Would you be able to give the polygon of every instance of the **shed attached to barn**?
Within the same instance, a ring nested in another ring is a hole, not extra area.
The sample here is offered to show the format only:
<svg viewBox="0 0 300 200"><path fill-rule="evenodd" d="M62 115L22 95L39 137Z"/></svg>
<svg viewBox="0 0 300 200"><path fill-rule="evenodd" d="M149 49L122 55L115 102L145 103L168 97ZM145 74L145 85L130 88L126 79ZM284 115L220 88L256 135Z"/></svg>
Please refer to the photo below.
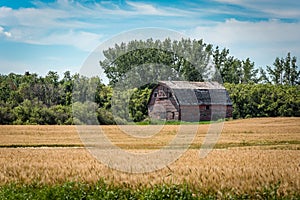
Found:
<svg viewBox="0 0 300 200"><path fill-rule="evenodd" d="M228 118L232 117L232 103L226 90L223 86L216 82L199 82L177 81L159 81L157 86L152 91L148 104L148 113L151 118L156 119L190 121L199 121L216 120L222 118Z"/></svg>

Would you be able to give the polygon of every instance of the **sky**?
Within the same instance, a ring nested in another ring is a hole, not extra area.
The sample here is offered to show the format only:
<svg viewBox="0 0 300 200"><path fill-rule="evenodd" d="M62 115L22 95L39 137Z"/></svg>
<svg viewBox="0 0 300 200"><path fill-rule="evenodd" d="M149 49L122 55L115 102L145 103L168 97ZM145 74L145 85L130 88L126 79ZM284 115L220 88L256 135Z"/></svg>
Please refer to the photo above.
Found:
<svg viewBox="0 0 300 200"><path fill-rule="evenodd" d="M272 65L276 57L285 57L289 52L300 60L300 0L211 0L185 1L181 0L165 1L161 0L147 1L124 0L114 1L88 0L0 0L0 74L16 73L21 74L27 71L44 75L50 70L62 73L68 70L74 73L79 71L85 61L97 46L121 33L132 30L152 27L177 31L193 39L203 39L205 43L211 44L215 47L228 48L231 55L242 60L248 58L255 63L255 67L264 67Z"/></svg>

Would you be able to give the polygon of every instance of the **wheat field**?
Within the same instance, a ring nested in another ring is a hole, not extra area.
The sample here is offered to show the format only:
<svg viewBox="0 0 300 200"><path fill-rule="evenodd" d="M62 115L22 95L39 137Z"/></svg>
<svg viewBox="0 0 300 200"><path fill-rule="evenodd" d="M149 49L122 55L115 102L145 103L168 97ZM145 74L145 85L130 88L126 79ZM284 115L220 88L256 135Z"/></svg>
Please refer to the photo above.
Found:
<svg viewBox="0 0 300 200"><path fill-rule="evenodd" d="M50 184L62 183L66 181L80 181L93 183L100 179L116 184L129 184L135 186L144 185L149 186L162 183L188 183L194 187L209 191L230 190L241 192L250 192L280 182L279 190L282 194L300 191L300 118L263 118L259 119L252 119L236 120L225 122L222 133L214 149L204 158L199 158L199 148L210 125L199 125L196 135L189 149L177 160L163 169L148 173L131 174L111 169L96 159L84 148L79 135L75 126L0 126L0 184L15 183L27 183L38 182ZM116 126L101 126L108 138L116 145L125 150L137 152L157 150L165 145L174 138L178 129L177 125L163 126L160 132L149 138L134 138L124 133Z"/></svg>

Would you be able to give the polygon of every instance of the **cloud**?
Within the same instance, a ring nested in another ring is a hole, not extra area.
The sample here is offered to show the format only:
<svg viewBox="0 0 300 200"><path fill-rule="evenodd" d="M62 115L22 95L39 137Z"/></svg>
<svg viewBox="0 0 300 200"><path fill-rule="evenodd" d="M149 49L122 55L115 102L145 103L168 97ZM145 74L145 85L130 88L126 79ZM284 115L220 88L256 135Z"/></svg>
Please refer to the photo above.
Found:
<svg viewBox="0 0 300 200"><path fill-rule="evenodd" d="M54 33L45 37L39 38L41 39L37 41L31 40L26 41L29 43L35 44L33 43L37 42L36 44L60 45L68 45L77 47L79 49L86 51L91 51L95 49L100 42L101 36L101 35L88 32L80 31L75 32L75 31L70 30L69 32L58 33Z"/></svg>
<svg viewBox="0 0 300 200"><path fill-rule="evenodd" d="M142 3L133 2L127 1L127 4L134 8L136 10L140 12L141 13L147 14L150 15L161 15L166 13L162 12L153 6L153 5Z"/></svg>
<svg viewBox="0 0 300 200"><path fill-rule="evenodd" d="M132 14L144 15L148 15L165 16L184 16L190 13L190 12L185 11L173 8L164 8L160 9L151 4L141 3L136 2L126 1L127 4L133 8L134 12L133 10Z"/></svg>
<svg viewBox="0 0 300 200"><path fill-rule="evenodd" d="M188 12L166 8L158 8L151 4L131 2L132 1L125 2L126 6L124 8L120 8L118 4L111 2L101 3L103 2L95 3L97 2L83 4L77 1L61 0L50 3L46 3L39 1L34 1L35 7L14 9L6 7L0 7L0 25L7 27L9 27L10 32L5 31L1 26L0 34L10 38L10 40L20 42L32 44L41 44L50 45L54 44L67 45L71 45L86 51L95 47L95 44L99 44L102 34L97 34L102 30L111 29L111 25L108 21L112 23L115 21L118 23L126 18L130 19L144 15L159 16L179 16L186 15Z"/></svg>
<svg viewBox="0 0 300 200"><path fill-rule="evenodd" d="M258 22L240 21L233 19L229 19L224 22L217 23L216 26L196 27L194 30L194 34L197 35L205 34L208 39L220 44L226 45L232 43L240 43L249 42L253 43L254 42L258 44L261 43L273 43L285 41L295 42L299 40L300 23L285 23L278 20L262 21Z"/></svg>
<svg viewBox="0 0 300 200"><path fill-rule="evenodd" d="M41 44L50 45L54 44L74 46L85 51L89 51L105 37L103 32L124 26L124 21L132 28L130 21L132 19L139 20L140 25L135 21L134 29L139 26L145 26L142 16L150 16L152 22L168 27L172 26L180 30L190 27L199 27L193 28L193 35L204 35L205 39L209 40L216 44L225 46L243 43L249 44L254 44L258 42L272 46L278 41L298 42L299 23L284 23L276 20L252 22L250 21L239 21L232 19L228 19L224 22L219 22L223 20L210 21L200 18L206 15L230 14L230 12L239 16L243 15L241 10L225 6L226 9L219 9L223 5L217 4L215 9L196 5L179 10L174 7L169 7L157 6L154 4L129 1L125 1L121 8L120 5L110 1L104 2L80 3L79 1L61 0L50 3L46 3L39 1L34 2L35 8L24 8L14 9L6 7L0 7L0 35L15 41L33 44ZM241 0L214 0L220 3L236 5L250 9L250 15L267 16L271 19L276 19L281 16L290 17L298 17L300 13L296 11L300 4L296 1L288 0L287 2L266 0L254 0L250 2ZM259 10L265 14L260 14L252 10ZM206 24L206 26L198 26L200 24ZM8 28L8 32L3 27ZM161 20L163 16L165 20Z"/></svg>
<svg viewBox="0 0 300 200"><path fill-rule="evenodd" d="M196 39L203 38L205 42L231 49L231 54L241 59L247 56L257 63L267 63L272 64L276 56L285 56L287 51L291 51L292 55L300 57L300 41L298 35L300 31L300 1L290 0L283 1L277 0L221 0L194 2L182 2L168 5L157 2L146 2L130 0L126 1L110 1L62 0L46 1L33 0L30 8L22 7L18 8L0 7L0 40L8 40L8 46L12 42L36 44L47 53L48 48L41 45L57 45L53 48L62 49L67 48L72 58L77 57L77 65L83 57L100 43L118 33L132 29L144 27L158 27L174 29ZM63 55L61 62L70 63L74 59L66 60L67 56ZM63 53L59 52L55 55L48 55L55 58ZM53 67L59 61L53 59ZM35 60L41 59L36 56ZM15 50L11 50L12 55ZM2 66L12 66L7 64Z"/></svg>
<svg viewBox="0 0 300 200"><path fill-rule="evenodd" d="M6 37L9 38L12 36L11 32L5 31L3 27L0 26L0 37L1 35Z"/></svg>
<svg viewBox="0 0 300 200"><path fill-rule="evenodd" d="M261 12L260 16L271 18L295 18L300 19L300 14L299 9L300 5L300 1L290 0L280 1L282 0L253 0L249 1L241 0L215 0L216 2L228 4L236 5L249 9Z"/></svg>
<svg viewBox="0 0 300 200"><path fill-rule="evenodd" d="M289 52L298 57L300 56L300 48L299 50L300 43L299 38L300 26L300 22L296 23L285 23L279 20L261 21L257 22L241 21L234 19L229 19L224 22L220 22L213 26L199 26L186 33L191 37L196 38L203 38L206 43L210 43L216 46L227 47L237 58L244 59L246 56L251 58L259 64L267 63L271 64L277 56L285 56L286 53Z"/></svg>
<svg viewBox="0 0 300 200"><path fill-rule="evenodd" d="M39 8L21 8L16 10L4 7L0 7L0 24L10 28L10 32L4 31L4 27L0 27L0 35L5 35L6 37L10 37L10 40L20 42L32 44L52 45L54 44L74 46L83 50L90 50L95 47L95 43L99 42L101 35L90 32L86 29L93 27L93 25L83 21L71 19L74 15L67 10L43 7Z"/></svg>

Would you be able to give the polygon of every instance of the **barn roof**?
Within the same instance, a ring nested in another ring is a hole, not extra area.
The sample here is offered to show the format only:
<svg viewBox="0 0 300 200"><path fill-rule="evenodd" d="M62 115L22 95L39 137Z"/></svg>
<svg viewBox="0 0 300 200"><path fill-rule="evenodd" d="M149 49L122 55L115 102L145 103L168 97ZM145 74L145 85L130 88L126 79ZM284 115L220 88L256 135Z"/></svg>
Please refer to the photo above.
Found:
<svg viewBox="0 0 300 200"><path fill-rule="evenodd" d="M224 87L220 84L216 82L198 82L178 81L159 81L159 84L163 85L171 89L177 100L180 105L217 105L215 104L222 105L232 105L232 103L227 92Z"/></svg>
<svg viewBox="0 0 300 200"><path fill-rule="evenodd" d="M198 82L180 81L159 81L159 84L162 84L167 86L172 89L225 89L222 85L217 82Z"/></svg>

